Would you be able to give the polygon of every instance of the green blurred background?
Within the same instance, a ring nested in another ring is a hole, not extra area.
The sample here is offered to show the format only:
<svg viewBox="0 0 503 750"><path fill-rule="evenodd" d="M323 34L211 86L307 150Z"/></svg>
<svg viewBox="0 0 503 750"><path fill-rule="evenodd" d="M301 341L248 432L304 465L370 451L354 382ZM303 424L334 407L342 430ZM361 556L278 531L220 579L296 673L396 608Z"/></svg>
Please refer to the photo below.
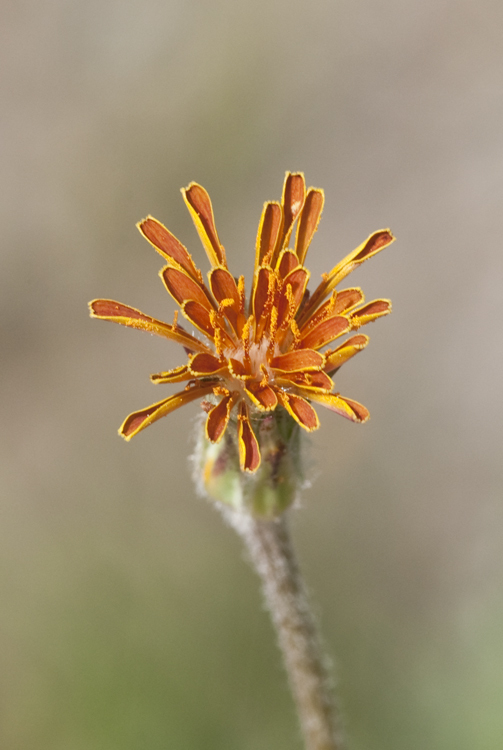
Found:
<svg viewBox="0 0 503 750"><path fill-rule="evenodd" d="M149 212L162 220L204 264L203 252L178 189L195 179L210 190L223 243L236 273L251 271L256 230L263 201L280 197L285 169L305 171L308 184L326 189L325 215L309 255L313 277L328 269L376 229L390 225L399 241L350 277L367 295L393 298L394 314L370 327L371 346L339 374L337 389L369 406L373 419L361 428L326 412L307 452L312 484L294 518L294 534L330 652L335 659L351 750L498 750L503 734L503 559L501 341L503 154L503 6L499 0L388 0L240 1L118 0L4 2L1 6L1 311L0 696L1 750L257 750L302 748L271 627L237 539L209 504L195 496L187 460L196 405L184 408L127 444L115 434L125 415L162 397L147 375L181 362L177 345L88 319L86 302L93 297L113 297L169 321L173 307L156 274L162 262L133 226Z"/></svg>

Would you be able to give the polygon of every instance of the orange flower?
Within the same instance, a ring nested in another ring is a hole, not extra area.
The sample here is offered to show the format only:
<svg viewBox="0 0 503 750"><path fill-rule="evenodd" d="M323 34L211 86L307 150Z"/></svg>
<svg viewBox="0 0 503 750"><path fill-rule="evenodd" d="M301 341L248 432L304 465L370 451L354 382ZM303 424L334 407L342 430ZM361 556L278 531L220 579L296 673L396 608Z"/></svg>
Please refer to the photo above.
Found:
<svg viewBox="0 0 503 750"><path fill-rule="evenodd" d="M377 231L327 273L312 294L308 292L309 271L304 266L306 254L321 217L324 200L323 189L306 188L303 173L286 173L281 203L269 202L264 205L257 236L254 274L250 298L246 303L244 277L235 278L228 269L225 251L218 238L210 198L200 185L192 183L182 193L211 263L207 286L186 248L161 224L150 216L138 224L139 230L168 263L159 273L167 289L192 327L204 335L205 341L190 333L175 320L171 325L150 317L133 308L111 300L95 300L90 303L91 316L154 333L182 344L188 355L188 362L172 370L151 375L153 383L188 383L183 390L153 405L129 415L118 432L127 440L157 420L190 401L210 396L214 403L202 402L207 411L206 436L212 444L222 440L232 414L236 409L240 466L243 471L254 473L261 463L260 448L252 424L255 417L284 408L304 430L311 432L319 427L318 416L311 402L317 403L355 422L365 422L370 415L364 406L333 391L334 383L331 376L347 361L367 345L368 337L358 332L335 348L325 349L337 339L390 312L390 300L377 300L364 304L364 295L358 287L336 291L335 287L356 267L395 240L388 228ZM296 240L289 249L292 231L297 221Z"/></svg>

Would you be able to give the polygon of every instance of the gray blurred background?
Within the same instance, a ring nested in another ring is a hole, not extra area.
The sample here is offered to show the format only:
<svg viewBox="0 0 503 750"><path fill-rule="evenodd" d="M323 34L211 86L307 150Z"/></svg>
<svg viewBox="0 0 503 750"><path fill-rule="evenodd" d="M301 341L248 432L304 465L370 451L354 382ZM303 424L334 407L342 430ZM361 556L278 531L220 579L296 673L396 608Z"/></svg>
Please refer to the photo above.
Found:
<svg viewBox="0 0 503 750"><path fill-rule="evenodd" d="M305 171L307 183L326 189L325 215L310 251L310 268L315 278L377 229L390 225L399 240L350 277L370 298L392 297L395 313L370 327L371 344L337 378L337 389L370 408L372 422L359 427L322 410L322 426L307 449L312 485L294 519L294 534L330 652L335 657L351 750L498 750L503 734L503 650L502 357L501 334L503 155L503 6L499 0L258 1L52 0L3 1L1 8L1 305L0 702L1 750L257 750L302 748L271 628L238 541L209 504L195 496L188 464L195 404L175 413L127 444L115 433L127 413L167 396L149 383L148 374L182 362L177 345L87 318L87 300L109 296L170 321L173 306L156 274L163 263L133 225L149 212L165 223L204 265L204 254L178 189L197 179L211 192L221 238L236 273L252 270L256 229L263 201L280 198L285 169Z"/></svg>

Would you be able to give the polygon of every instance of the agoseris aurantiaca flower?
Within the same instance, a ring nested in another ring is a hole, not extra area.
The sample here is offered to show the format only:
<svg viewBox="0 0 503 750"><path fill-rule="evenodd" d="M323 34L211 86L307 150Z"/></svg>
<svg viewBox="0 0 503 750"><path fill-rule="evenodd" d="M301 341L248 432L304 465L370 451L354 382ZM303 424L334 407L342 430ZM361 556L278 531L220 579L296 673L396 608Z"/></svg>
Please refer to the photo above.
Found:
<svg viewBox="0 0 503 750"><path fill-rule="evenodd" d="M151 380L158 384L186 383L183 390L127 417L119 431L127 441L157 420L185 404L200 398L207 412L206 437L215 444L223 437L233 413L236 417L240 466L243 471L255 472L261 463L260 448L253 426L253 419L282 408L307 432L319 428L319 419L312 403L319 404L355 422L365 422L370 415L363 405L334 391L333 375L340 367L368 344L368 336L355 331L391 311L390 300L379 299L366 304L360 287L336 290L336 286L356 267L394 241L388 228L376 232L326 274L310 296L307 288L310 276L304 260L323 211L324 195L322 189L306 188L303 173L287 173L281 202L269 202L264 205L257 236L254 273L250 297L246 298L244 277L234 278L228 267L225 251L217 234L211 202L207 192L195 182L181 191L211 263L207 285L188 251L160 222L149 216L137 225L143 235L168 263L160 272L164 285L179 306L194 333L179 324L177 316L170 325L120 303L101 299L90 303L91 316L157 334L183 345L189 360L173 370L152 375ZM326 348L346 333L351 336L334 348ZM295 242L291 242L293 229L297 223Z"/></svg>

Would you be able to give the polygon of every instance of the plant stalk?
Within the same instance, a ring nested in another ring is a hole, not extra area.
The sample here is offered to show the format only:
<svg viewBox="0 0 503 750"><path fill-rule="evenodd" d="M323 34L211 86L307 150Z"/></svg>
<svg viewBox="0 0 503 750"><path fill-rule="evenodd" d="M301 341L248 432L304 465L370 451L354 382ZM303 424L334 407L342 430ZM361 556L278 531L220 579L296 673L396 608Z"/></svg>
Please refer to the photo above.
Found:
<svg viewBox="0 0 503 750"><path fill-rule="evenodd" d="M225 515L244 541L252 562L262 582L265 599L275 627L304 737L306 750L343 750L344 745L332 687L314 619L291 541L284 513L277 519L257 519L246 513L228 510Z"/></svg>

